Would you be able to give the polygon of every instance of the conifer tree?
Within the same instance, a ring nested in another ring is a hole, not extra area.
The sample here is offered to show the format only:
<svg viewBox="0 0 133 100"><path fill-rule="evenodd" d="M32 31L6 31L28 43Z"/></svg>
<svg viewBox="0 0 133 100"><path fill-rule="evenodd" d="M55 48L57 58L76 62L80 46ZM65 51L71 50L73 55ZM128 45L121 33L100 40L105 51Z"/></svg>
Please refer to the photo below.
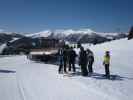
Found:
<svg viewBox="0 0 133 100"><path fill-rule="evenodd" d="M133 26L132 26L129 32L128 36L128 40L132 39L133 37Z"/></svg>

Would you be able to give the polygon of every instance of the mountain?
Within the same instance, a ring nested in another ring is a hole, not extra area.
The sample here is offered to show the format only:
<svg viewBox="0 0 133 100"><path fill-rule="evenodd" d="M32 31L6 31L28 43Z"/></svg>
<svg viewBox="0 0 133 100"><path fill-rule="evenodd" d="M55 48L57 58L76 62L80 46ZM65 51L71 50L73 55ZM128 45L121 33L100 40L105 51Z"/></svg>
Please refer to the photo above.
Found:
<svg viewBox="0 0 133 100"><path fill-rule="evenodd" d="M34 33L17 33L13 32L15 33L10 32L6 33L0 33L0 42L1 44L7 42L13 42L21 38L25 37L34 39L35 38L51 38L60 39L70 42L75 43L79 42L84 43L91 43L95 44L104 42L112 40L114 40L127 37L127 35L123 33L124 34L116 33L106 33L96 32L90 29L58 29L56 30L45 30L40 32Z"/></svg>
<svg viewBox="0 0 133 100"><path fill-rule="evenodd" d="M33 39L28 37L24 37L22 38L21 38L14 40L8 42L6 47L4 48L2 53L3 55L16 54L24 53L25 54L29 53L30 49L31 49L35 46L34 45L38 43L40 41L37 39Z"/></svg>
<svg viewBox="0 0 133 100"><path fill-rule="evenodd" d="M96 32L90 29L80 29L76 30L72 29L59 29L57 30L52 30L54 31L48 30L47 30L40 32L28 35L28 37L35 38L46 37L51 38L62 39L67 41L77 43L75 42L88 43L93 43L93 44L97 43L101 43L107 41L118 39L127 37L127 35L123 33L119 34L121 33L104 33Z"/></svg>
<svg viewBox="0 0 133 100"><path fill-rule="evenodd" d="M48 30L44 30L46 31L42 31L37 33L33 33L25 35L27 37L37 38L42 37L47 37L51 35L52 33L52 31Z"/></svg>
<svg viewBox="0 0 133 100"><path fill-rule="evenodd" d="M0 44L1 44L11 41L21 38L26 37L24 35L17 33L7 32L4 32L0 33Z"/></svg>
<svg viewBox="0 0 133 100"><path fill-rule="evenodd" d="M64 40L67 42L72 43L79 43L77 42L84 43L97 44L102 43L108 41L119 39L127 37L127 35L126 34L110 33L104 33L96 32L90 29L80 29L76 30L72 29L60 29L56 30L45 30L41 32L31 34L29 33L18 33L12 32L0 33L0 45L5 44L7 44L6 48L4 50L4 54L10 54L18 52L17 54L22 51L27 52L27 50L29 51L35 44L37 48L38 43L40 45L42 45L46 42L39 42L42 41L44 37L45 38L55 39Z"/></svg>
<svg viewBox="0 0 133 100"><path fill-rule="evenodd" d="M10 35L4 33L0 33L0 44L2 44L9 41L13 39L14 38Z"/></svg>
<svg viewBox="0 0 133 100"><path fill-rule="evenodd" d="M40 32L27 35L27 36L35 38L33 37L52 37L50 36L57 38L64 38L68 36L74 34L72 35L76 34L74 35L79 34L83 34L81 35L86 34L91 34L95 32L89 29L78 29L80 30L66 29L67 30L63 29L59 29L55 30L51 31L53 30L45 30Z"/></svg>
<svg viewBox="0 0 133 100"><path fill-rule="evenodd" d="M78 29L80 30L66 29L67 30L63 29L58 29L56 30L51 31L53 30L45 30L37 33L29 34L26 36L33 37L47 37L52 36L58 38L63 38L68 36L72 34L90 34L95 32L89 29Z"/></svg>
<svg viewBox="0 0 133 100"><path fill-rule="evenodd" d="M13 48L15 48L15 45L10 45L11 44L15 44L16 42L20 44L18 45L23 45L24 43L27 44L30 42L20 42L18 41L26 36L23 35L18 33L8 32L1 32L0 35L0 54L2 54L7 51L10 52L12 52ZM12 46L12 48L10 47ZM9 54L8 52L7 54Z"/></svg>

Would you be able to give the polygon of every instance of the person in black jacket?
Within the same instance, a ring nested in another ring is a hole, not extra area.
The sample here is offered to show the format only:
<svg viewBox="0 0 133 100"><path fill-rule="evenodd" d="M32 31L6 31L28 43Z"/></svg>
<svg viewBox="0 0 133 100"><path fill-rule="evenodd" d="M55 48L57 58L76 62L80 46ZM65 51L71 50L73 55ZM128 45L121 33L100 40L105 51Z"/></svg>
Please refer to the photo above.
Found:
<svg viewBox="0 0 133 100"><path fill-rule="evenodd" d="M93 52L89 49L87 49L87 54L88 66L88 70L90 74L93 73L93 66L92 68L94 61L94 56Z"/></svg>
<svg viewBox="0 0 133 100"><path fill-rule="evenodd" d="M87 65L87 56L86 52L82 46L80 48L80 55L79 60L79 64L81 67L81 72L83 76L88 76Z"/></svg>
<svg viewBox="0 0 133 100"><path fill-rule="evenodd" d="M75 63L76 55L77 57L75 50L74 52L73 47L71 47L69 51L69 71L71 71L71 66L73 68L73 72L76 72Z"/></svg>
<svg viewBox="0 0 133 100"><path fill-rule="evenodd" d="M66 44L63 50L63 62L64 72L67 73L67 69L66 71L68 62L69 58L68 60L69 56L69 46L67 45Z"/></svg>
<svg viewBox="0 0 133 100"><path fill-rule="evenodd" d="M63 67L63 48L60 48L58 52L59 58L59 70L58 68L59 75L62 71Z"/></svg>
<svg viewBox="0 0 133 100"><path fill-rule="evenodd" d="M60 48L58 52L59 56L59 67L58 72L61 73L62 72L63 74L63 72L67 73L66 66L67 68L68 58L68 51L69 47L66 45L65 45L61 48Z"/></svg>

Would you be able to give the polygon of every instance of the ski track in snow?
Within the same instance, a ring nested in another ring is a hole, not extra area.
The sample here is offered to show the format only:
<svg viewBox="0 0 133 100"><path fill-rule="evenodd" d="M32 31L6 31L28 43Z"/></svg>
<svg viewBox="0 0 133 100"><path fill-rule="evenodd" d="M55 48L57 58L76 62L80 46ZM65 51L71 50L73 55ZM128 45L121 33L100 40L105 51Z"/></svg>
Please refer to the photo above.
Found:
<svg viewBox="0 0 133 100"><path fill-rule="evenodd" d="M19 59L15 56L16 57L1 57L0 60L0 100L23 100L21 95L20 92L19 87L17 83L16 74L16 67L20 66L16 63L21 59Z"/></svg>
<svg viewBox="0 0 133 100"><path fill-rule="evenodd" d="M55 70L56 66L51 65L39 64L40 65L33 63L32 67L27 68L29 66L24 66L27 67L20 70L19 74L20 74L19 76L21 80L20 81L21 87L23 87L25 88L21 90L23 91L25 100L42 100L45 98L48 100L80 100L83 98L90 98L94 100L98 100L99 98L103 98L103 100L109 100L109 96L104 93L103 93L100 91L96 90L92 87L88 88L86 85L76 81L70 79L66 77L65 79L62 75L58 75L57 72L57 70ZM25 75L23 75L23 72L25 72ZM32 72L30 72L31 70L32 68ZM30 66L32 65L28 65ZM45 66L45 70L44 68ZM115 100L114 98L113 100Z"/></svg>

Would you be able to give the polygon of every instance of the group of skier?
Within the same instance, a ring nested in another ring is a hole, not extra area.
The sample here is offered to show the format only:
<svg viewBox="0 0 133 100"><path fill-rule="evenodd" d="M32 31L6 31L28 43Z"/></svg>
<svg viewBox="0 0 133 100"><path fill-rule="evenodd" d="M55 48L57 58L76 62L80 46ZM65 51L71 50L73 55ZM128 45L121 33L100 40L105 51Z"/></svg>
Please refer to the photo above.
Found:
<svg viewBox="0 0 133 100"><path fill-rule="evenodd" d="M58 69L59 73L60 73L64 71L66 74L67 72L67 70L66 70L69 63L69 68L68 68L70 72L73 67L73 72L76 72L75 63L76 57L77 55L73 48L73 47L68 48L70 47L67 45L65 46L64 47L59 49L59 60L60 64L59 65L59 71Z"/></svg>
<svg viewBox="0 0 133 100"><path fill-rule="evenodd" d="M94 56L92 51L88 49L87 50L83 50L85 49L81 46L80 48L79 57L79 66L81 66L81 72L83 76L88 76L88 71L91 75L93 72L93 66L92 68L94 61Z"/></svg>
<svg viewBox="0 0 133 100"><path fill-rule="evenodd" d="M93 72L93 71L94 55L92 51L90 49L84 50L85 49L81 46L80 45L80 50L79 55L77 55L73 47L68 47L70 46L66 45L64 47L59 49L59 67L58 71L60 75L61 73L65 72L63 73L68 73L68 71L71 71L73 69L74 74L76 71L75 62L76 64L76 59L78 56L78 63L81 69L81 72L82 76L88 76L88 73L90 76ZM105 76L108 78L110 78L109 66L110 64L110 56L109 51L106 51L105 54L103 64L105 67ZM67 69L68 67L68 70Z"/></svg>

